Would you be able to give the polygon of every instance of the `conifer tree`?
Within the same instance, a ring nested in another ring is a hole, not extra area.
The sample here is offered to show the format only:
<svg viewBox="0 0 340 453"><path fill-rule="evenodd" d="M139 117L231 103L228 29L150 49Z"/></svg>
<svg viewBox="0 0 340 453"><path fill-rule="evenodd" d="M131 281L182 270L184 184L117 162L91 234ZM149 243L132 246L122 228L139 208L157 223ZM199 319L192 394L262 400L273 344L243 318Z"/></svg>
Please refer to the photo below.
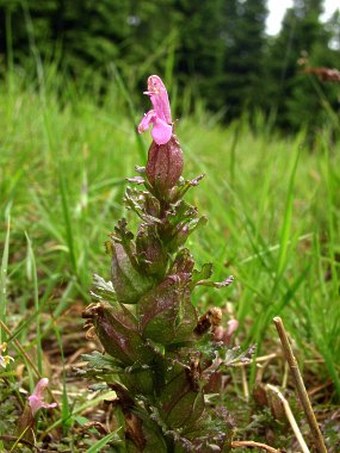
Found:
<svg viewBox="0 0 340 453"><path fill-rule="evenodd" d="M284 131L297 130L306 125L310 131L317 131L317 127L320 127L327 122L328 114L324 107L325 100L332 103L334 99L334 87L327 85L321 86L318 80L314 77L306 74L298 63L302 57L308 59L308 63L317 66L323 65L327 66L331 65L332 53L329 48L330 35L320 20L320 15L323 9L323 0L296 0L292 8L287 11L283 21L283 25L280 33L274 41L269 53L267 63L270 75L267 88L268 109L276 108L276 122Z"/></svg>
<svg viewBox="0 0 340 453"><path fill-rule="evenodd" d="M224 28L226 49L224 60L224 69L225 77L223 82L222 91L225 104L228 108L228 118L232 118L241 114L245 108L260 108L264 94L264 82L263 78L264 70L265 30L265 22L267 14L266 3L264 0L248 0L241 2L237 0L232 0L225 3L225 30Z"/></svg>

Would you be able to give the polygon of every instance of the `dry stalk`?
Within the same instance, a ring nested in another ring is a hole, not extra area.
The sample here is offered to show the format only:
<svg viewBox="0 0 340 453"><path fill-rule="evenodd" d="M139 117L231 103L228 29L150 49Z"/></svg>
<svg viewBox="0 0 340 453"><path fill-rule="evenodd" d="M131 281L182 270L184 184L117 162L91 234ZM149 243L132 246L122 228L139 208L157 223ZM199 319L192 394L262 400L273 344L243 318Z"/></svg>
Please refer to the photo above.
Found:
<svg viewBox="0 0 340 453"><path fill-rule="evenodd" d="M245 400L248 402L249 400L249 390L246 373L245 368L246 367L242 367L241 369L242 383Z"/></svg>
<svg viewBox="0 0 340 453"><path fill-rule="evenodd" d="M280 453L280 450L267 445L266 444L254 441L232 441L231 444L231 448L235 449L236 448L260 448L270 453Z"/></svg>
<svg viewBox="0 0 340 453"><path fill-rule="evenodd" d="M273 320L279 335L283 351L293 377L295 388L309 424L316 448L319 453L327 453L327 451L323 437L310 402L308 394L295 356L294 355L289 339L281 318L276 316Z"/></svg>
<svg viewBox="0 0 340 453"><path fill-rule="evenodd" d="M285 360L284 365L284 372L281 387L283 388L281 389L286 389L288 380L289 368L288 364Z"/></svg>
<svg viewBox="0 0 340 453"><path fill-rule="evenodd" d="M288 402L281 392L280 392L278 388L270 384L266 384L266 388L275 393L280 400L283 406L286 416L293 431L301 448L303 453L311 453L306 443L298 426L294 416Z"/></svg>

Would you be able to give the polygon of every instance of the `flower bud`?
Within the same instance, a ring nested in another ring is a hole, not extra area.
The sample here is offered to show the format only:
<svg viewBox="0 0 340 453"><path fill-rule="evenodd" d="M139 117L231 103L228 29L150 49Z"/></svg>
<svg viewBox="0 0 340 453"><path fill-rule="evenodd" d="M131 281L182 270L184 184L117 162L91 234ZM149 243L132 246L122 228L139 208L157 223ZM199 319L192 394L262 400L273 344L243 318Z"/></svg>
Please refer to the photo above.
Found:
<svg viewBox="0 0 340 453"><path fill-rule="evenodd" d="M137 303L139 299L152 285L152 281L146 277L140 274L132 264L122 245L117 243L112 243L110 250L112 254L112 282L119 302L127 304L133 304Z"/></svg>
<svg viewBox="0 0 340 453"><path fill-rule="evenodd" d="M196 310L192 304L190 299L189 278L188 274L169 275L165 280L141 299L137 306L138 317L140 320L140 328L144 337L165 345L188 341L192 340L193 330L197 323L197 317Z"/></svg>
<svg viewBox="0 0 340 453"><path fill-rule="evenodd" d="M221 341L228 346L231 342L232 337L234 333L237 329L239 325L238 321L236 319L232 319L227 322L227 327L224 327L220 325L216 326L213 332L214 341L219 342L217 341Z"/></svg>
<svg viewBox="0 0 340 453"><path fill-rule="evenodd" d="M183 168L183 154L178 141L176 137L173 134L171 138L165 145L158 145L154 140L149 149L148 159L146 167L146 174L149 182L155 191L156 194L162 197L166 197L171 189L175 186L182 174Z"/></svg>
<svg viewBox="0 0 340 453"><path fill-rule="evenodd" d="M106 302L100 302L89 306L84 310L83 317L91 320L95 328L96 333L106 352L127 366L132 364L136 361L149 361L152 357L152 351L146 346L137 330L137 326L134 317L126 307L118 303L114 306Z"/></svg>

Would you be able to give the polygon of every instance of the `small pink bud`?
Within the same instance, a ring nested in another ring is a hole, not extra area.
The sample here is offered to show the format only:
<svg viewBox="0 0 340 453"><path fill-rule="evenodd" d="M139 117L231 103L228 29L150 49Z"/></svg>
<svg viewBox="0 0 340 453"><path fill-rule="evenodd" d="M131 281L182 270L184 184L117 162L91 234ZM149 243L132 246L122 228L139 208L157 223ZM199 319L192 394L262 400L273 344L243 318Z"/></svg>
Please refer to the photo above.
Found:
<svg viewBox="0 0 340 453"><path fill-rule="evenodd" d="M221 341L226 345L230 344L232 337L234 333L237 329L239 325L238 321L235 319L230 319L232 320L228 320L227 327L220 326L222 325L217 326L214 330L214 340L217 341Z"/></svg>
<svg viewBox="0 0 340 453"><path fill-rule="evenodd" d="M28 398L29 405L31 409L33 417L34 417L37 412L40 408L53 408L57 406L57 405L58 404L54 403L49 404L43 401L43 395L44 391L47 387L49 382L48 378L44 378L40 379L35 388L32 394Z"/></svg>

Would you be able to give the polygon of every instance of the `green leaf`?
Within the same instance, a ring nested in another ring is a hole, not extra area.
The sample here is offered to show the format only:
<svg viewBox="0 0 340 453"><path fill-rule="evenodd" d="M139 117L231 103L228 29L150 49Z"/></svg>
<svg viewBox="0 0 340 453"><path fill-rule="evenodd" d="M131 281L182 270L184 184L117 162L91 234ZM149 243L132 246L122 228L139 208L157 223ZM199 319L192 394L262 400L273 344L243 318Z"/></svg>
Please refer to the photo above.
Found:
<svg viewBox="0 0 340 453"><path fill-rule="evenodd" d="M1 263L0 272L0 320L5 323L6 321L7 292L7 273L9 257L9 252L10 230L10 204L7 211L7 225L6 234ZM4 334L3 329L0 329L0 344L4 339L5 335Z"/></svg>

